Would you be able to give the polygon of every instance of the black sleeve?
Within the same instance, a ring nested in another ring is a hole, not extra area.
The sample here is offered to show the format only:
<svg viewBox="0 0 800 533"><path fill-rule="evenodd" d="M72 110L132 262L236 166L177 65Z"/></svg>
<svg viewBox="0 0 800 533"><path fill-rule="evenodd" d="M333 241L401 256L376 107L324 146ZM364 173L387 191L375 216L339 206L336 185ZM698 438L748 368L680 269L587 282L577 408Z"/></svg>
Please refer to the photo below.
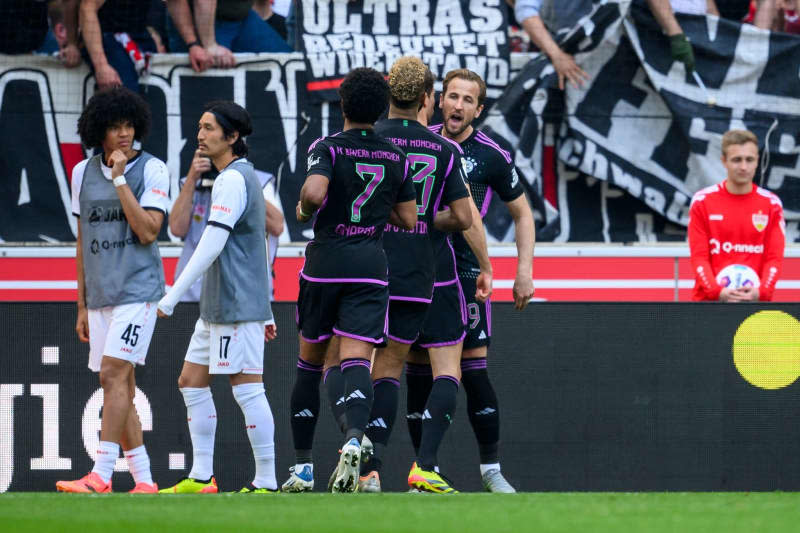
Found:
<svg viewBox="0 0 800 533"><path fill-rule="evenodd" d="M334 148L323 141L319 141L313 145L309 152L307 160L307 170L306 177L315 174L323 175L330 180L333 176L334 155L333 154Z"/></svg>
<svg viewBox="0 0 800 533"><path fill-rule="evenodd" d="M497 166L498 170L492 173L490 184L491 188L496 192L502 201L506 202L510 202L521 196L525 192L513 162L507 163L505 159L498 157Z"/></svg>
<svg viewBox="0 0 800 533"><path fill-rule="evenodd" d="M414 183L409 174L409 167L407 159L403 156L400 168L402 168L402 181L396 201L398 203L412 200L416 201L417 195L416 189Z"/></svg>
<svg viewBox="0 0 800 533"><path fill-rule="evenodd" d="M469 193L466 186L466 181L463 160L460 154L455 150L451 150L451 160L449 173L444 178L442 197L441 204L447 205L456 200L468 197Z"/></svg>

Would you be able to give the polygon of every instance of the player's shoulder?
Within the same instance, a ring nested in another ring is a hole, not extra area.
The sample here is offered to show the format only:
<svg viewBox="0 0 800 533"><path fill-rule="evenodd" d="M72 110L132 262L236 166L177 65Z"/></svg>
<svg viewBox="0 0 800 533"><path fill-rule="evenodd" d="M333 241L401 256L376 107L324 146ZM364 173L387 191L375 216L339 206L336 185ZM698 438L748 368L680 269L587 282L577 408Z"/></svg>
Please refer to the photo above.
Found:
<svg viewBox="0 0 800 533"><path fill-rule="evenodd" d="M756 185L756 193L762 197L768 199L771 205L776 205L782 209L782 202L778 196L774 193L766 189Z"/></svg>
<svg viewBox="0 0 800 533"><path fill-rule="evenodd" d="M77 176L82 177L88 164L93 158L99 156L91 156L93 157L86 158L79 162L74 166L72 170L72 175L74 179Z"/></svg>
<svg viewBox="0 0 800 533"><path fill-rule="evenodd" d="M312 153L319 145L327 146L335 142L336 138L340 136L341 132L338 132L333 134L317 138L309 147L307 153Z"/></svg>
<svg viewBox="0 0 800 533"><path fill-rule="evenodd" d="M482 145L488 148L487 153L492 155L508 165L512 164L513 159L510 151L502 147L495 135L482 130L477 130L475 134L472 138L472 142Z"/></svg>
<svg viewBox="0 0 800 533"><path fill-rule="evenodd" d="M443 128L443 123L438 123L440 124L436 124L427 126L427 129L432 132L441 135L441 132Z"/></svg>
<svg viewBox="0 0 800 533"><path fill-rule="evenodd" d="M693 205L699 202L704 202L709 196L713 196L718 194L721 190L722 183L719 183L714 185L703 188L698 191L693 195L691 203Z"/></svg>
<svg viewBox="0 0 800 533"><path fill-rule="evenodd" d="M168 168L165 162L154 156L146 152L142 152L140 157L144 157L145 163L144 171L146 174L153 173L161 173L168 174Z"/></svg>
<svg viewBox="0 0 800 533"><path fill-rule="evenodd" d="M440 134L435 132L431 132L439 139L446 141L443 145L449 148L453 152L459 155L463 155L463 150L460 145L460 144L451 139Z"/></svg>
<svg viewBox="0 0 800 533"><path fill-rule="evenodd" d="M214 189L218 186L228 187L229 186L244 186L245 182L245 176L238 168L229 165L229 166L222 170L214 181Z"/></svg>

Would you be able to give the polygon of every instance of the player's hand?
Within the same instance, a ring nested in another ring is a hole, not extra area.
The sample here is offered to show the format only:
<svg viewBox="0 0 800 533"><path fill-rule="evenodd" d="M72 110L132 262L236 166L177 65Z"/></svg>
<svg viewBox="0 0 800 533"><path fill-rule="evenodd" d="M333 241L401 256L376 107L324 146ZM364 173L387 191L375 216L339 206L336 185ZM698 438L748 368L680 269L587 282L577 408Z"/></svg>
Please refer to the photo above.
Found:
<svg viewBox="0 0 800 533"><path fill-rule="evenodd" d="M207 51L210 55L213 61L213 65L218 68L233 68L236 64L236 60L232 52L227 48L216 43L208 46Z"/></svg>
<svg viewBox="0 0 800 533"><path fill-rule="evenodd" d="M194 181L198 179L206 172L210 171L212 167L211 160L206 156L201 155L200 149L196 150L187 176L187 180L192 180Z"/></svg>
<svg viewBox="0 0 800 533"><path fill-rule="evenodd" d="M160 318L167 318L171 316L174 311L174 307L169 306L168 304L164 302L164 297L162 300L158 302L157 307L157 316Z"/></svg>
<svg viewBox="0 0 800 533"><path fill-rule="evenodd" d="M203 46L192 46L189 50L189 59L193 70L197 72L203 72L214 65L214 59Z"/></svg>
<svg viewBox="0 0 800 533"><path fill-rule="evenodd" d="M747 286L740 288L737 292L742 301L750 301L755 302L759 301L760 292L758 288L751 286Z"/></svg>
<svg viewBox="0 0 800 533"><path fill-rule="evenodd" d="M78 47L74 44L66 44L59 52L58 57L66 67L71 68L78 66L81 62L81 56Z"/></svg>
<svg viewBox="0 0 800 533"><path fill-rule="evenodd" d="M514 299L516 310L523 310L527 306L535 291L532 278L530 275L518 274L514 283L512 292Z"/></svg>
<svg viewBox="0 0 800 533"><path fill-rule="evenodd" d="M721 290L719 297L719 301L724 302L734 303L743 301L747 301L740 289L734 289L730 287L726 287Z"/></svg>
<svg viewBox="0 0 800 533"><path fill-rule="evenodd" d="M108 64L106 64L98 68L95 69L95 78L99 89L103 90L123 85L118 73L113 67Z"/></svg>
<svg viewBox="0 0 800 533"><path fill-rule="evenodd" d="M491 295L493 290L492 283L493 281L492 274L487 272L481 271L476 281L476 289L475 298L478 302L483 303L487 301Z"/></svg>
<svg viewBox="0 0 800 533"><path fill-rule="evenodd" d="M297 205L296 206L296 217L297 221L302 222L306 222L311 219L312 214L310 214L306 216L302 212L302 206L301 201L298 201Z"/></svg>
<svg viewBox="0 0 800 533"><path fill-rule="evenodd" d="M88 311L85 307L78 309L78 314L76 324L76 330L78 337L81 342L88 343L89 341L89 332Z"/></svg>
<svg viewBox="0 0 800 533"><path fill-rule="evenodd" d="M277 328L276 324L272 323L270 324L266 324L264 334L265 342L269 342L277 337Z"/></svg>
<svg viewBox="0 0 800 533"><path fill-rule="evenodd" d="M568 81L576 88L583 87L584 83L589 79L589 75L582 69L576 63L573 56L562 52L551 59L553 65L557 73L559 81L559 89L564 90Z"/></svg>
<svg viewBox="0 0 800 533"><path fill-rule="evenodd" d="M121 150L114 150L109 157L107 162L112 168L111 175L112 173L112 179L123 175L125 170L125 166L129 160Z"/></svg>

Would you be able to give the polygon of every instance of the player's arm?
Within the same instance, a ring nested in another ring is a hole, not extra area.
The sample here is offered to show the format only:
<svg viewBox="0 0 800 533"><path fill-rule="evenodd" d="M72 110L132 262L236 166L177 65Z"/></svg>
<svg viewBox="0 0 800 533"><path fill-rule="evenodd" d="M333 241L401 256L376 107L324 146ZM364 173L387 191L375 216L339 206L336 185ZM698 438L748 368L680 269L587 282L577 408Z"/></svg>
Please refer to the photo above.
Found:
<svg viewBox="0 0 800 533"><path fill-rule="evenodd" d="M479 302L483 303L491 296L493 271L489 255L485 229L479 212L476 205L470 195L469 203L472 214L472 223L470 227L462 232L462 235L475 256L478 262L480 270L479 276L476 282L476 292L475 297Z"/></svg>
<svg viewBox="0 0 800 533"><path fill-rule="evenodd" d="M200 156L198 149L195 154L188 173L178 196L170 212L169 221L169 229L174 235L182 239L186 235L190 226L194 194L197 182L203 174L211 169L211 162L209 158Z"/></svg>
<svg viewBox="0 0 800 533"><path fill-rule="evenodd" d="M320 174L309 174L301 188L300 197L296 210L296 217L299 222L307 222L321 206L327 194L330 180L327 176Z"/></svg>
<svg viewBox="0 0 800 533"><path fill-rule="evenodd" d="M284 217L280 210L265 198L266 220L266 224L265 228L268 234L277 237L281 235L284 229Z"/></svg>
<svg viewBox="0 0 800 533"><path fill-rule="evenodd" d="M524 193L512 201L506 203L515 225L515 236L518 258L517 272L513 288L513 294L516 308L520 310L526 307L535 291L532 278L532 268L533 252L535 241L535 231L532 211L528 203L527 197Z"/></svg>
<svg viewBox="0 0 800 533"><path fill-rule="evenodd" d="M106 0L81 0L79 16L79 22L84 41L95 71L96 82L101 90L122 85L119 75L115 69L109 64L103 48L102 37L102 31L97 13Z"/></svg>
<svg viewBox="0 0 800 533"><path fill-rule="evenodd" d="M472 225L473 213L471 206L475 206L470 198L465 197L453 201L448 204L449 209L442 210L435 214L434 223L434 227L438 230L447 233L466 230Z"/></svg>
<svg viewBox="0 0 800 533"><path fill-rule="evenodd" d="M159 210L142 208L127 183L115 187L128 223L142 245L148 245L156 240L164 219L164 212ZM112 168L112 180L124 175L127 159L121 151L115 150L109 157L109 164ZM145 177L145 190L149 189L147 181ZM168 181L168 176L164 176L162 180ZM166 188L160 189L165 195Z"/></svg>
<svg viewBox="0 0 800 533"><path fill-rule="evenodd" d="M416 199L396 203L390 213L389 222L404 229L411 230L416 226L418 220Z"/></svg>
<svg viewBox="0 0 800 533"><path fill-rule="evenodd" d="M724 289L718 285L710 261L709 239L710 235L706 214L701 201L694 200L691 205L688 232L688 238L692 268L695 274L696 284L701 287L702 292L707 300L713 300L728 301L728 295L732 292L729 288Z"/></svg>
<svg viewBox="0 0 800 533"><path fill-rule="evenodd" d="M760 289L752 291L756 293L754 299L765 301L771 301L773 297L776 283L780 276L784 254L785 246L785 223L783 216L782 207L778 204L773 204L770 216L770 222L766 231L769 232L765 240L765 251L763 268L760 274Z"/></svg>
<svg viewBox="0 0 800 533"><path fill-rule="evenodd" d="M77 290L77 312L76 331L81 342L89 342L89 337L88 310L86 306L85 291L85 280L82 249L82 238L80 221L78 218L76 244L76 268ZM79 217L80 213L80 190L86 163L85 161L76 165L72 170L71 183L71 194L72 212L74 216Z"/></svg>

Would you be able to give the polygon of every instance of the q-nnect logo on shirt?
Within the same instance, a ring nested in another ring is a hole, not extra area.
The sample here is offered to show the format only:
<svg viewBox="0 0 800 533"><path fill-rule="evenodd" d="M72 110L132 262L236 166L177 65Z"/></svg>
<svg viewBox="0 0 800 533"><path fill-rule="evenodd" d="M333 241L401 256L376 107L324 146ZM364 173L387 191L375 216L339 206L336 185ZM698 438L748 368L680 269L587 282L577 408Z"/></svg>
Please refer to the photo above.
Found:
<svg viewBox="0 0 800 533"><path fill-rule="evenodd" d="M741 253L764 254L764 245L762 244L757 245L751 244L733 243L729 241L726 241L722 243L718 240L713 238L709 240L710 254L731 253Z"/></svg>
<svg viewBox="0 0 800 533"><path fill-rule="evenodd" d="M88 218L90 226L95 227L101 223L105 222L126 221L126 218L123 209L120 207L116 207L104 209L102 206L92 206Z"/></svg>
<svg viewBox="0 0 800 533"><path fill-rule="evenodd" d="M99 241L97 239L93 239L90 244L90 250L93 255L96 255L102 251L124 248L126 246L136 244L137 241L135 237L131 236L121 240L115 241L111 241L107 240Z"/></svg>

